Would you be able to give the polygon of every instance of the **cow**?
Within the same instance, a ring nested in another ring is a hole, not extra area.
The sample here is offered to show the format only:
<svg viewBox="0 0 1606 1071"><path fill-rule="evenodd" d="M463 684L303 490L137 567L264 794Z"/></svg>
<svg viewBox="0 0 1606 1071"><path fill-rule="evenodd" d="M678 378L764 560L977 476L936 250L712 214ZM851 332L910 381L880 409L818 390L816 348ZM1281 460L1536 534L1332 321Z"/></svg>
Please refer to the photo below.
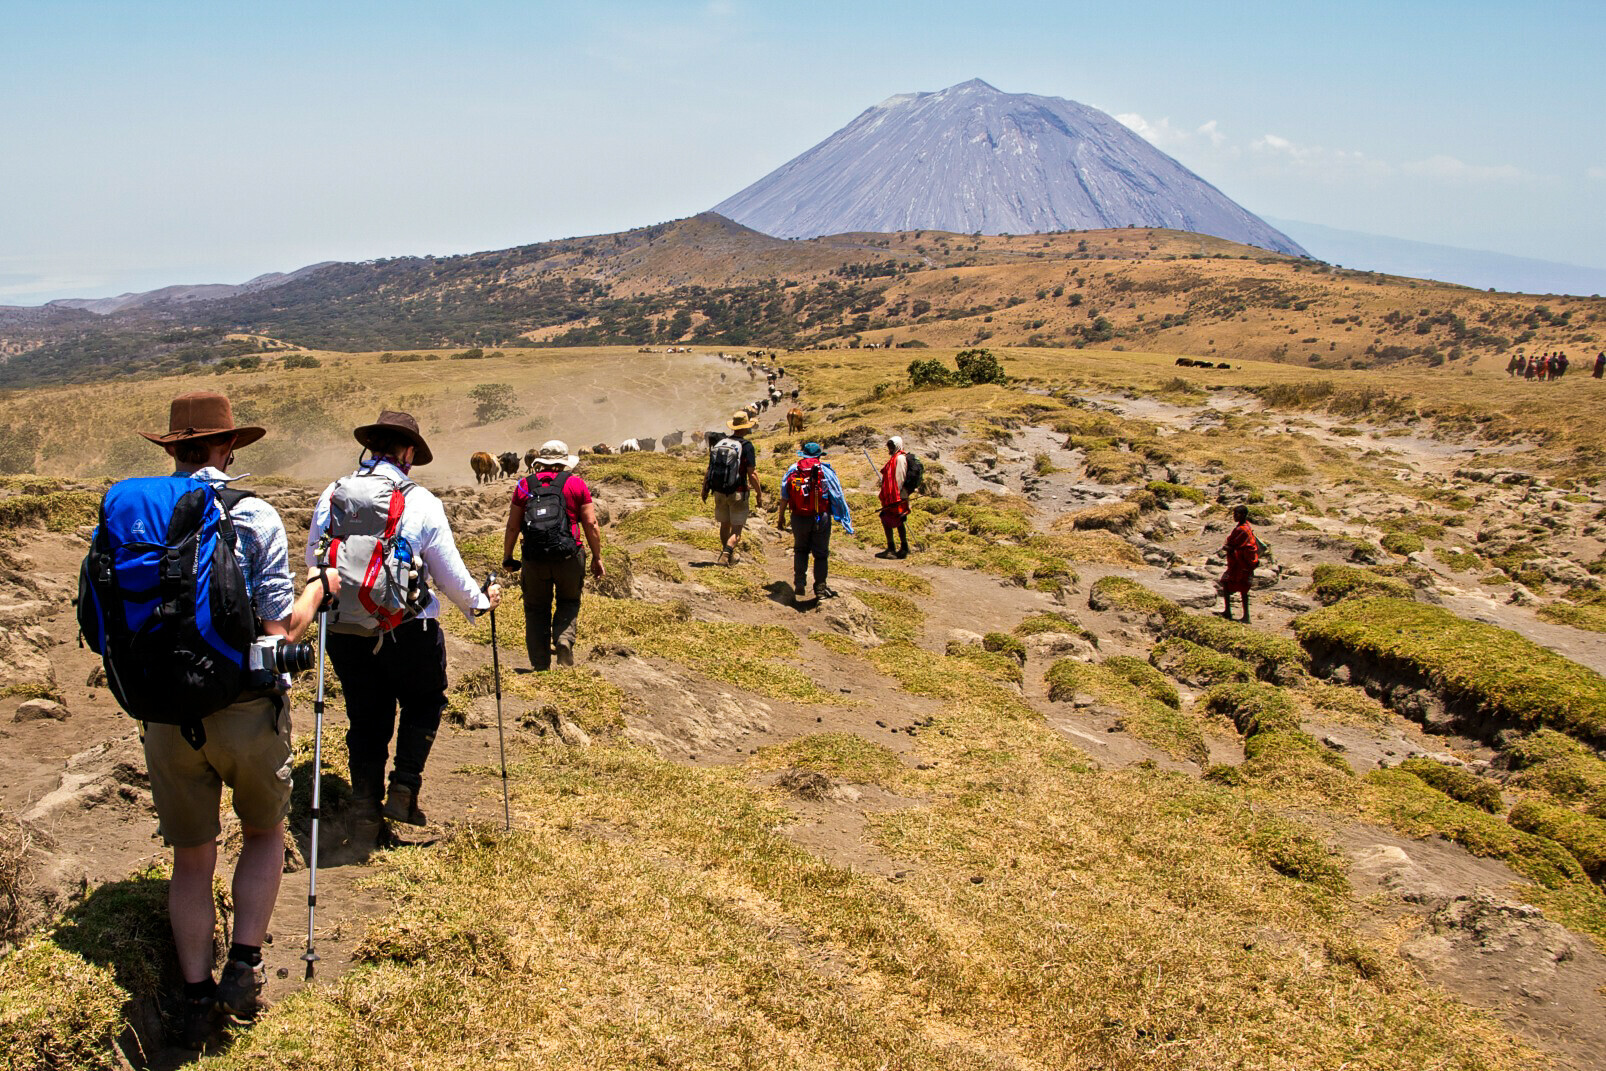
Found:
<svg viewBox="0 0 1606 1071"><path fill-rule="evenodd" d="M507 451L497 456L502 476L514 476L518 473L521 459L518 454L512 451Z"/></svg>
<svg viewBox="0 0 1606 1071"><path fill-rule="evenodd" d="M591 448L592 452L598 455L611 455L613 452L612 448L603 443L598 443Z"/></svg>
<svg viewBox="0 0 1606 1071"><path fill-rule="evenodd" d="M472 454L470 461L477 483L489 482L495 478L497 467L496 459L488 453L482 451Z"/></svg>
<svg viewBox="0 0 1606 1071"><path fill-rule="evenodd" d="M662 435L660 441L666 451L670 449L681 445L684 438L684 432L680 430L676 430Z"/></svg>
<svg viewBox="0 0 1606 1071"><path fill-rule="evenodd" d="M703 435L707 449L711 452L712 448L720 441L727 436L727 432L715 430L713 431L705 431Z"/></svg>
<svg viewBox="0 0 1606 1071"><path fill-rule="evenodd" d="M789 432L798 433L804 431L805 421L804 412L799 407L793 407L787 413L787 424Z"/></svg>
<svg viewBox="0 0 1606 1071"><path fill-rule="evenodd" d="M654 438L646 437L641 437L637 439L640 449L645 452L654 452L657 446L658 440Z"/></svg>
<svg viewBox="0 0 1606 1071"><path fill-rule="evenodd" d="M533 472L537 460L539 456L539 451L532 447L526 451L524 458L525 467L527 471Z"/></svg>
<svg viewBox="0 0 1606 1071"><path fill-rule="evenodd" d="M769 398L771 402L778 403L784 396L780 390L772 387L769 392Z"/></svg>
<svg viewBox="0 0 1606 1071"><path fill-rule="evenodd" d="M767 410L770 404L770 398L759 399L758 406L761 411Z"/></svg>
<svg viewBox="0 0 1606 1071"><path fill-rule="evenodd" d="M800 388L793 388L790 393L790 398L794 400L798 399L800 395Z"/></svg>
<svg viewBox="0 0 1606 1071"><path fill-rule="evenodd" d="M1216 365L1216 369L1230 370L1232 366L1226 362L1221 362Z"/></svg>
<svg viewBox="0 0 1606 1071"><path fill-rule="evenodd" d="M639 450L640 446L637 439L632 438L622 441L616 448L616 452L621 455L630 452L635 452Z"/></svg>

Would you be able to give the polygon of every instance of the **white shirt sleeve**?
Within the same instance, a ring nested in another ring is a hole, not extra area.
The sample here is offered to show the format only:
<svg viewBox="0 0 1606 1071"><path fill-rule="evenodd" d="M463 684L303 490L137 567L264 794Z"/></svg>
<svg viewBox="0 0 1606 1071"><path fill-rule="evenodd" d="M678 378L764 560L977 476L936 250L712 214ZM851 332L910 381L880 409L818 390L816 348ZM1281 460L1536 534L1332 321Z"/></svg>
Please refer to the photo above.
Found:
<svg viewBox="0 0 1606 1071"><path fill-rule="evenodd" d="M318 546L326 530L329 518L331 497L334 486L332 482L324 491L320 497L313 512L309 527L309 533L305 551L305 562L310 569L318 565L317 556Z"/></svg>
<svg viewBox="0 0 1606 1071"><path fill-rule="evenodd" d="M468 618L473 619L475 611L489 609L489 601L467 569L456 546L444 508L434 495L420 488L408 497L416 498L422 524L422 537L419 552L427 566L436 591L457 606ZM414 508L414 503L410 501L407 508Z"/></svg>

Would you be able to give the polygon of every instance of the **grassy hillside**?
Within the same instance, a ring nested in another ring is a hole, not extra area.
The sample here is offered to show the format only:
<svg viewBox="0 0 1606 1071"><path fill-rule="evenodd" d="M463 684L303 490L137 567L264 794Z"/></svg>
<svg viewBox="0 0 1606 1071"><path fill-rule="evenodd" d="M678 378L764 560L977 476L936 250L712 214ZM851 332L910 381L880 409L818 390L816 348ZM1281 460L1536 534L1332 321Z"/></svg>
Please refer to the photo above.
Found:
<svg viewBox="0 0 1606 1071"><path fill-rule="evenodd" d="M1537 298L1352 271L1183 232L1137 229L1017 236L967 236L925 231L781 241L708 214L648 228L455 257L398 259L334 265L270 290L215 302L160 306L89 321L81 315L40 323L0 324L0 385L72 380L208 365L231 356L231 333L242 332L302 347L347 350L698 343L706 346L1009 345L1160 351L1216 361L1254 359L1330 368L1414 364L1457 367L1565 347L1578 360L1606 346L1606 303L1597 298Z"/></svg>

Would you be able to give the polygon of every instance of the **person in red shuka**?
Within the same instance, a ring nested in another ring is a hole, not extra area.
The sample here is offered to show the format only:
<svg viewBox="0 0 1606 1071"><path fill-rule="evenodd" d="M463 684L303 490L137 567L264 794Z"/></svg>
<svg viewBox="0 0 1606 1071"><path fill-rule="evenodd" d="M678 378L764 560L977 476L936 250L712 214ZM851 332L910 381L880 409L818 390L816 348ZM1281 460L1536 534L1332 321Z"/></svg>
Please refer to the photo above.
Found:
<svg viewBox="0 0 1606 1071"><path fill-rule="evenodd" d="M906 558L908 553L906 521L909 511L908 496L904 489L907 473L908 455L904 452L901 436L892 436L887 440L888 460L882 467L879 493L880 515L886 538L886 550L876 555L881 558ZM898 537L901 549L894 549L894 534Z"/></svg>
<svg viewBox="0 0 1606 1071"><path fill-rule="evenodd" d="M1255 569L1259 561L1259 543L1249 522L1247 506L1238 505L1232 513L1237 523L1228 536L1223 547L1226 559L1226 568L1218 583L1223 591L1225 606L1222 616L1232 621L1232 596L1234 592L1240 593L1243 611L1242 620L1247 623L1249 619L1249 593Z"/></svg>

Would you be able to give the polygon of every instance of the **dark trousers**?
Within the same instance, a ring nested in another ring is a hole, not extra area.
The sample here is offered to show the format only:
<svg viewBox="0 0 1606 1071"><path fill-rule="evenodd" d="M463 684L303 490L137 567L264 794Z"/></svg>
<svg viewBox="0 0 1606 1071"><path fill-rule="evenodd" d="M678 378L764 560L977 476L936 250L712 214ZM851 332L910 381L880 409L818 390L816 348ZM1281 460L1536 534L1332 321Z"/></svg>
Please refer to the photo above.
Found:
<svg viewBox="0 0 1606 1071"><path fill-rule="evenodd" d="M539 672L550 668L555 643L557 647L573 648L587 565L586 551L582 547L572 557L553 562L525 559L521 571L521 583L524 607L527 653L532 667Z"/></svg>
<svg viewBox="0 0 1606 1071"><path fill-rule="evenodd" d="M813 555L813 578L816 589L826 584L828 573L829 545L832 523L829 514L804 514L792 513L794 575L794 591L801 592L808 569L809 557Z"/></svg>
<svg viewBox="0 0 1606 1071"><path fill-rule="evenodd" d="M345 697L349 726L346 738L354 797L380 798L391 738L396 737L395 761L390 781L417 791L446 703L447 676L444 634L436 619L407 621L386 635L376 648L375 637L331 632L327 638L327 652Z"/></svg>

